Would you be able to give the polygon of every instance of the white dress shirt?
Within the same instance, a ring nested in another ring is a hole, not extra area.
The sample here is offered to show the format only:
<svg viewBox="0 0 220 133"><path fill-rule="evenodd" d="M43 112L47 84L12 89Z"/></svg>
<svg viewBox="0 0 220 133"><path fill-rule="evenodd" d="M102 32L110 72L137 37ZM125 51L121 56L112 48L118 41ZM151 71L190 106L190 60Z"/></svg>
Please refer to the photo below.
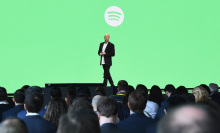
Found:
<svg viewBox="0 0 220 133"><path fill-rule="evenodd" d="M102 50L102 52L105 52L105 50L107 46L108 43L104 43ZM105 64L104 55L102 55L102 59L101 64Z"/></svg>

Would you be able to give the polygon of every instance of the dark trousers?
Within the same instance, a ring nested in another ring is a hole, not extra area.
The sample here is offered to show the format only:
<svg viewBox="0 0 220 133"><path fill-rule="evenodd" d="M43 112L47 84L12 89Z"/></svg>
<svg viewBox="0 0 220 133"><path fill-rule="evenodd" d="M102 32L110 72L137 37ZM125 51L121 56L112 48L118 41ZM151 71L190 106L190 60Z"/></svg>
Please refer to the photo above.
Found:
<svg viewBox="0 0 220 133"><path fill-rule="evenodd" d="M104 74L104 78L103 76L104 80L103 82L104 86L107 86L107 79L113 88L114 86L114 85L110 72L110 66L102 65L103 66Z"/></svg>

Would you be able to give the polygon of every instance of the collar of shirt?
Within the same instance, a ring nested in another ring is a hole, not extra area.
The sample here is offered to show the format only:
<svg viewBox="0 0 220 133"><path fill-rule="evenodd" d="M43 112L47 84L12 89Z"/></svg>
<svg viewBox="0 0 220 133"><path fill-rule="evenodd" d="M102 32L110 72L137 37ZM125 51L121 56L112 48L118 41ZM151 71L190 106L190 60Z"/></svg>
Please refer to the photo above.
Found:
<svg viewBox="0 0 220 133"><path fill-rule="evenodd" d="M9 103L5 101L1 101L0 104L9 104Z"/></svg>
<svg viewBox="0 0 220 133"><path fill-rule="evenodd" d="M32 112L28 113L27 112L26 116L35 116L40 114L37 113L30 113Z"/></svg>

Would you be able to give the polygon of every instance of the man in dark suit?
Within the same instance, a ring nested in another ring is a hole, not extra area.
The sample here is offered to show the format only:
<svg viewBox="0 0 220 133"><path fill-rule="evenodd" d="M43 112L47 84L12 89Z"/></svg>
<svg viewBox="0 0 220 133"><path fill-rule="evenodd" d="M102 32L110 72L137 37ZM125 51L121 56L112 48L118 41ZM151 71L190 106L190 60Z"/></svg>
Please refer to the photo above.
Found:
<svg viewBox="0 0 220 133"><path fill-rule="evenodd" d="M116 122L116 121L118 114L118 107L117 102L113 99L106 97L104 97L100 99L99 100L97 104L97 111L100 125L101 133L128 133L128 132L121 129L117 127Z"/></svg>
<svg viewBox="0 0 220 133"><path fill-rule="evenodd" d="M2 113L12 108L11 104L10 106L9 103L7 101L7 92L5 88L4 87L0 87L0 123L2 120Z"/></svg>
<svg viewBox="0 0 220 133"><path fill-rule="evenodd" d="M24 90L20 89L18 90L16 90L14 94L14 97L12 99L15 104L15 107L7 111L2 114L2 118L3 120L7 118L8 117L17 117L17 113L21 111L22 110L24 110L24 98L25 100Z"/></svg>
<svg viewBox="0 0 220 133"><path fill-rule="evenodd" d="M218 85L214 83L210 83L209 86L211 94L210 96L212 100L220 105L220 95L218 93Z"/></svg>
<svg viewBox="0 0 220 133"><path fill-rule="evenodd" d="M131 92L128 98L128 106L130 109L130 116L126 119L118 123L117 126L122 129L130 131L134 133L145 133L146 131L146 127L151 124L155 122L156 121L152 119L147 117L143 112L146 106L147 98L146 99L146 94L143 93L145 92L138 90L134 90L136 91Z"/></svg>
<svg viewBox="0 0 220 133"><path fill-rule="evenodd" d="M48 121L42 118L39 114L43 106L43 95L40 93L39 93L33 92L35 93L30 93L25 96L25 102L24 106L27 111L27 114L25 118L23 119L27 127L29 133L55 133L56 131L56 125L55 125Z"/></svg>
<svg viewBox="0 0 220 133"><path fill-rule="evenodd" d="M114 85L110 72L110 68L112 65L112 57L115 56L115 51L114 44L110 42L109 41L110 37L109 34L106 34L104 37L105 42L100 43L100 48L99 46L98 54L101 58L100 65L102 65L104 70L104 80L103 82L104 86L107 86L107 79L113 88L114 86Z"/></svg>

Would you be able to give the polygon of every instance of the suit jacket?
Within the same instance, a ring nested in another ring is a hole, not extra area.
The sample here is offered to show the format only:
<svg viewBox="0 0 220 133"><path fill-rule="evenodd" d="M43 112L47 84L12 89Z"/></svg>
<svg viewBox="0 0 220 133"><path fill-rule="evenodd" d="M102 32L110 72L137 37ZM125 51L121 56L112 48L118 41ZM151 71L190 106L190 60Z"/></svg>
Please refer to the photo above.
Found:
<svg viewBox="0 0 220 133"><path fill-rule="evenodd" d="M12 108L12 106L8 104L0 104L0 123L2 120L2 116L3 112L4 112Z"/></svg>
<svg viewBox="0 0 220 133"><path fill-rule="evenodd" d="M28 131L28 133L56 133L57 128L56 125L52 124L52 123L44 119L40 116L38 115L34 115L36 116L26 116L23 120L25 123L27 127Z"/></svg>
<svg viewBox="0 0 220 133"><path fill-rule="evenodd" d="M8 110L2 114L2 120L4 120L8 117L17 117L17 113L21 111L22 110L24 110L24 105L17 105L13 108Z"/></svg>
<svg viewBox="0 0 220 133"><path fill-rule="evenodd" d="M123 130L117 127L117 125L112 123L106 123L102 125L101 124L100 131L101 129L101 133L130 133L130 132Z"/></svg>
<svg viewBox="0 0 220 133"><path fill-rule="evenodd" d="M113 44L110 42L109 41L105 50L106 54L107 55L103 55L104 57L106 67L107 66L111 66L112 64L112 56L115 56L115 51L114 44ZM102 53L102 47L103 49L104 42L103 42L99 44L101 45L100 46L98 51L98 55L100 55L101 51ZM101 57L100 64L101 66L102 56L100 56L100 58Z"/></svg>
<svg viewBox="0 0 220 133"><path fill-rule="evenodd" d="M155 122L155 120L154 120L150 118L149 118L142 113L134 113L136 114L131 114L128 118L122 121L117 124L118 127L124 130L126 130L130 131L134 133L146 133L146 127Z"/></svg>
<svg viewBox="0 0 220 133"><path fill-rule="evenodd" d="M17 117L21 119L24 119L27 113L27 111L25 110L23 110L17 113ZM47 110L43 108L40 112L40 114L39 115L43 118L46 111Z"/></svg>
<svg viewBox="0 0 220 133"><path fill-rule="evenodd" d="M219 104L220 106L220 95L216 94L211 94L211 96L210 96L212 100Z"/></svg>

